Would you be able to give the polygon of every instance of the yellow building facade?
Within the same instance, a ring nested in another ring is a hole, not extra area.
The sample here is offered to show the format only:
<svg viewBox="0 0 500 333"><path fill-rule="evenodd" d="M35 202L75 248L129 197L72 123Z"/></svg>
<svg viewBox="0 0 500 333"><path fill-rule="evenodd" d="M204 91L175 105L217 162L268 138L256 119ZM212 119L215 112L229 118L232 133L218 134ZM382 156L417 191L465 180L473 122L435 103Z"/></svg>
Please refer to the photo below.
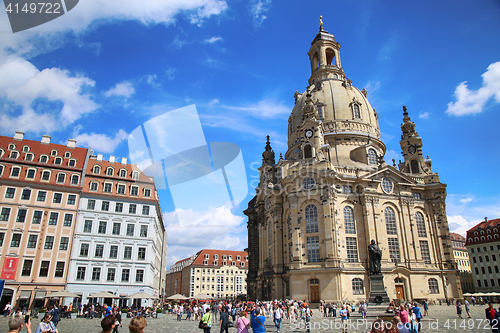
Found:
<svg viewBox="0 0 500 333"><path fill-rule="evenodd" d="M368 249L371 240L375 240L382 251L381 267L386 291L390 299L441 299L462 297L458 273L454 264L445 204L446 186L432 170L431 159L423 157L422 142L404 106L401 143L404 160L398 164L388 165L384 162L386 148L381 139L377 113L369 103L366 90L354 87L342 68L340 58L340 44L321 26L311 45L309 52L311 75L307 89L304 93L295 92L295 105L288 120L288 151L277 162L268 136L260 171L260 183L245 213L248 217L248 237L249 269L247 281L249 298L263 300L292 298L317 302L321 300L338 302L346 300L354 301L368 299L370 294L370 281Z"/></svg>

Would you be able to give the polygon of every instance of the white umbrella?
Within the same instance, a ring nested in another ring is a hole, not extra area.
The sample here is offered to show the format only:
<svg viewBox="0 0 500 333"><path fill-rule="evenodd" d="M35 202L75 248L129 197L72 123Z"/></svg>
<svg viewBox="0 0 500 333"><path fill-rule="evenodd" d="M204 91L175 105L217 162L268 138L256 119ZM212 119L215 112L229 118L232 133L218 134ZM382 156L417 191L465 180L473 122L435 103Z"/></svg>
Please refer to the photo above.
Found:
<svg viewBox="0 0 500 333"><path fill-rule="evenodd" d="M177 294L167 297L167 299L172 300L185 300L189 299L189 298L183 295L179 294Z"/></svg>
<svg viewBox="0 0 500 333"><path fill-rule="evenodd" d="M109 292L97 292L99 293L91 294L87 297L89 298L119 298L119 296L117 296Z"/></svg>
<svg viewBox="0 0 500 333"><path fill-rule="evenodd" d="M68 297L79 297L78 295L73 293L66 290L62 290L60 291L53 292L50 294L45 296L45 298L51 298Z"/></svg>
<svg viewBox="0 0 500 333"><path fill-rule="evenodd" d="M137 293L136 293L126 297L126 298L131 299L159 299L159 297L148 294L144 292L139 292Z"/></svg>
<svg viewBox="0 0 500 333"><path fill-rule="evenodd" d="M215 298L209 295L204 293L201 293L196 295L192 298L199 300L211 300Z"/></svg>

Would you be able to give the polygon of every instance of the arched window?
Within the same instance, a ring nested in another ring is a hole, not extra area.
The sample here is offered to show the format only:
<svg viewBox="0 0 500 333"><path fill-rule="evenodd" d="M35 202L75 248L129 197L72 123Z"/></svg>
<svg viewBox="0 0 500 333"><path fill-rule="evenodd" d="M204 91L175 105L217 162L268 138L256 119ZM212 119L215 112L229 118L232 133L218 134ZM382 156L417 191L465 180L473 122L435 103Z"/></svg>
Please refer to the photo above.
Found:
<svg viewBox="0 0 500 333"><path fill-rule="evenodd" d="M368 164L374 164L374 165L378 164L378 160L376 151L374 149L370 148L368 151Z"/></svg>
<svg viewBox="0 0 500 333"><path fill-rule="evenodd" d="M59 165L61 165L62 161L62 158L58 157L56 157L54 161L54 164Z"/></svg>
<svg viewBox="0 0 500 333"><path fill-rule="evenodd" d="M477 238L476 236L474 239L475 242L478 242L479 240L478 236Z"/></svg>
<svg viewBox="0 0 500 333"><path fill-rule="evenodd" d="M316 206L311 204L307 206L305 211L306 227L306 231L307 233L311 233L318 232L318 219L317 208Z"/></svg>
<svg viewBox="0 0 500 333"><path fill-rule="evenodd" d="M491 234L490 236L489 234L487 237L488 240L491 240L492 238Z"/></svg>
<svg viewBox="0 0 500 333"><path fill-rule="evenodd" d="M108 168L106 173L108 176L112 176L113 174L113 170L114 172L113 168Z"/></svg>
<svg viewBox="0 0 500 333"><path fill-rule="evenodd" d="M327 49L326 51L326 55L327 65L336 65L336 62L334 62L335 58L335 54L334 50L330 49Z"/></svg>
<svg viewBox="0 0 500 333"><path fill-rule="evenodd" d="M4 170L4 166L2 165L0 165L0 177L2 175Z"/></svg>
<svg viewBox="0 0 500 333"><path fill-rule="evenodd" d="M347 206L344 209L345 232L346 233L352 234L356 234L355 224L354 217L353 209L351 207Z"/></svg>
<svg viewBox="0 0 500 333"><path fill-rule="evenodd" d="M50 179L50 172L48 171L43 171L42 176L42 180L47 181Z"/></svg>
<svg viewBox="0 0 500 333"><path fill-rule="evenodd" d="M429 290L431 294L437 294L439 293L439 289L437 280L433 278L431 278L428 280Z"/></svg>
<svg viewBox="0 0 500 333"><path fill-rule="evenodd" d="M21 168L17 167L13 167L11 170L11 177L19 177L21 170Z"/></svg>
<svg viewBox="0 0 500 333"><path fill-rule="evenodd" d="M394 283L397 284L403 284L404 282L404 280L402 278L398 277L399 278L395 278Z"/></svg>
<svg viewBox="0 0 500 333"><path fill-rule="evenodd" d="M120 172L120 177L126 177L126 170L125 169L121 169Z"/></svg>
<svg viewBox="0 0 500 333"><path fill-rule="evenodd" d="M386 207L384 211L386 226L387 234L392 235L397 235L395 213L393 209L389 207Z"/></svg>
<svg viewBox="0 0 500 333"><path fill-rule="evenodd" d="M47 163L48 159L47 155L41 155L40 158L40 162L43 163Z"/></svg>
<svg viewBox="0 0 500 333"><path fill-rule="evenodd" d="M311 285L319 285L319 279L315 278L311 279L309 281L310 286Z"/></svg>
<svg viewBox="0 0 500 333"><path fill-rule="evenodd" d="M100 166L96 166L98 165L94 166L93 173L98 174L99 174L101 169Z"/></svg>
<svg viewBox="0 0 500 333"><path fill-rule="evenodd" d="M313 66L313 70L319 68L319 65L318 56L316 52L313 57L313 61L312 66Z"/></svg>
<svg viewBox="0 0 500 333"><path fill-rule="evenodd" d="M359 119L361 118L360 113L359 105L357 104L353 104L353 116L355 119Z"/></svg>
<svg viewBox="0 0 500 333"><path fill-rule="evenodd" d="M421 237L427 237L426 232L426 230L424 218L422 213L418 212L415 215L415 219L417 227L418 236Z"/></svg>
<svg viewBox="0 0 500 333"><path fill-rule="evenodd" d="M494 239L498 239L499 237L498 233L497 235L496 233L494 236Z"/></svg>
<svg viewBox="0 0 500 333"><path fill-rule="evenodd" d="M79 176L77 175L72 175L71 182L71 184L76 185L77 185L79 180Z"/></svg>
<svg viewBox="0 0 500 333"><path fill-rule="evenodd" d="M364 294L364 291L363 280L359 278L355 278L352 280L352 284L353 294L356 295L360 295Z"/></svg>
<svg viewBox="0 0 500 333"><path fill-rule="evenodd" d="M57 176L57 180L55 180L59 183L64 183L65 181L65 176L67 176L63 173L59 173Z"/></svg>
<svg viewBox="0 0 500 333"><path fill-rule="evenodd" d="M414 159L410 161L411 172L412 174L416 174L420 173L420 168L418 160Z"/></svg>
<svg viewBox="0 0 500 333"><path fill-rule="evenodd" d="M132 175L132 178L136 180L139 179L139 173L136 171L134 171Z"/></svg>
<svg viewBox="0 0 500 333"><path fill-rule="evenodd" d="M311 145L306 145L304 148L304 158L311 158L312 156L312 149Z"/></svg>
<svg viewBox="0 0 500 333"><path fill-rule="evenodd" d="M76 160L74 159L70 159L68 163L69 166L71 167L75 167L76 163Z"/></svg>

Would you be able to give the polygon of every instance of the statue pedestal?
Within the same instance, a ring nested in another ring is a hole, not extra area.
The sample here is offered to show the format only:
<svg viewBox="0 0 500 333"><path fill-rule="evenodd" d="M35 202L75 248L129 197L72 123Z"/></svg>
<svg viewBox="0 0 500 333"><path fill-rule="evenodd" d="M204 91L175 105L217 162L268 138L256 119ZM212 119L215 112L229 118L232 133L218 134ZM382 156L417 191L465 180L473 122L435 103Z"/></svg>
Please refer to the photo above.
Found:
<svg viewBox="0 0 500 333"><path fill-rule="evenodd" d="M390 301L386 292L383 280L383 275L381 274L375 274L370 276L370 287L369 304L376 304L389 303Z"/></svg>

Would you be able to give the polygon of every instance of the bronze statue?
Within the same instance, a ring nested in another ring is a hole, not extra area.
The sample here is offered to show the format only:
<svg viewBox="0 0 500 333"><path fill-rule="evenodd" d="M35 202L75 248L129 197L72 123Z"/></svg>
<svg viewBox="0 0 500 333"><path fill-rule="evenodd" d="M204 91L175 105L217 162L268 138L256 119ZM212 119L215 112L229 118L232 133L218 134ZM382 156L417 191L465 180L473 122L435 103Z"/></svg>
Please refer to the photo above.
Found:
<svg viewBox="0 0 500 333"><path fill-rule="evenodd" d="M369 267L370 273L371 274L380 274L381 272L381 262L382 252L381 250L376 243L375 240L371 240L371 244L368 247L370 263Z"/></svg>

